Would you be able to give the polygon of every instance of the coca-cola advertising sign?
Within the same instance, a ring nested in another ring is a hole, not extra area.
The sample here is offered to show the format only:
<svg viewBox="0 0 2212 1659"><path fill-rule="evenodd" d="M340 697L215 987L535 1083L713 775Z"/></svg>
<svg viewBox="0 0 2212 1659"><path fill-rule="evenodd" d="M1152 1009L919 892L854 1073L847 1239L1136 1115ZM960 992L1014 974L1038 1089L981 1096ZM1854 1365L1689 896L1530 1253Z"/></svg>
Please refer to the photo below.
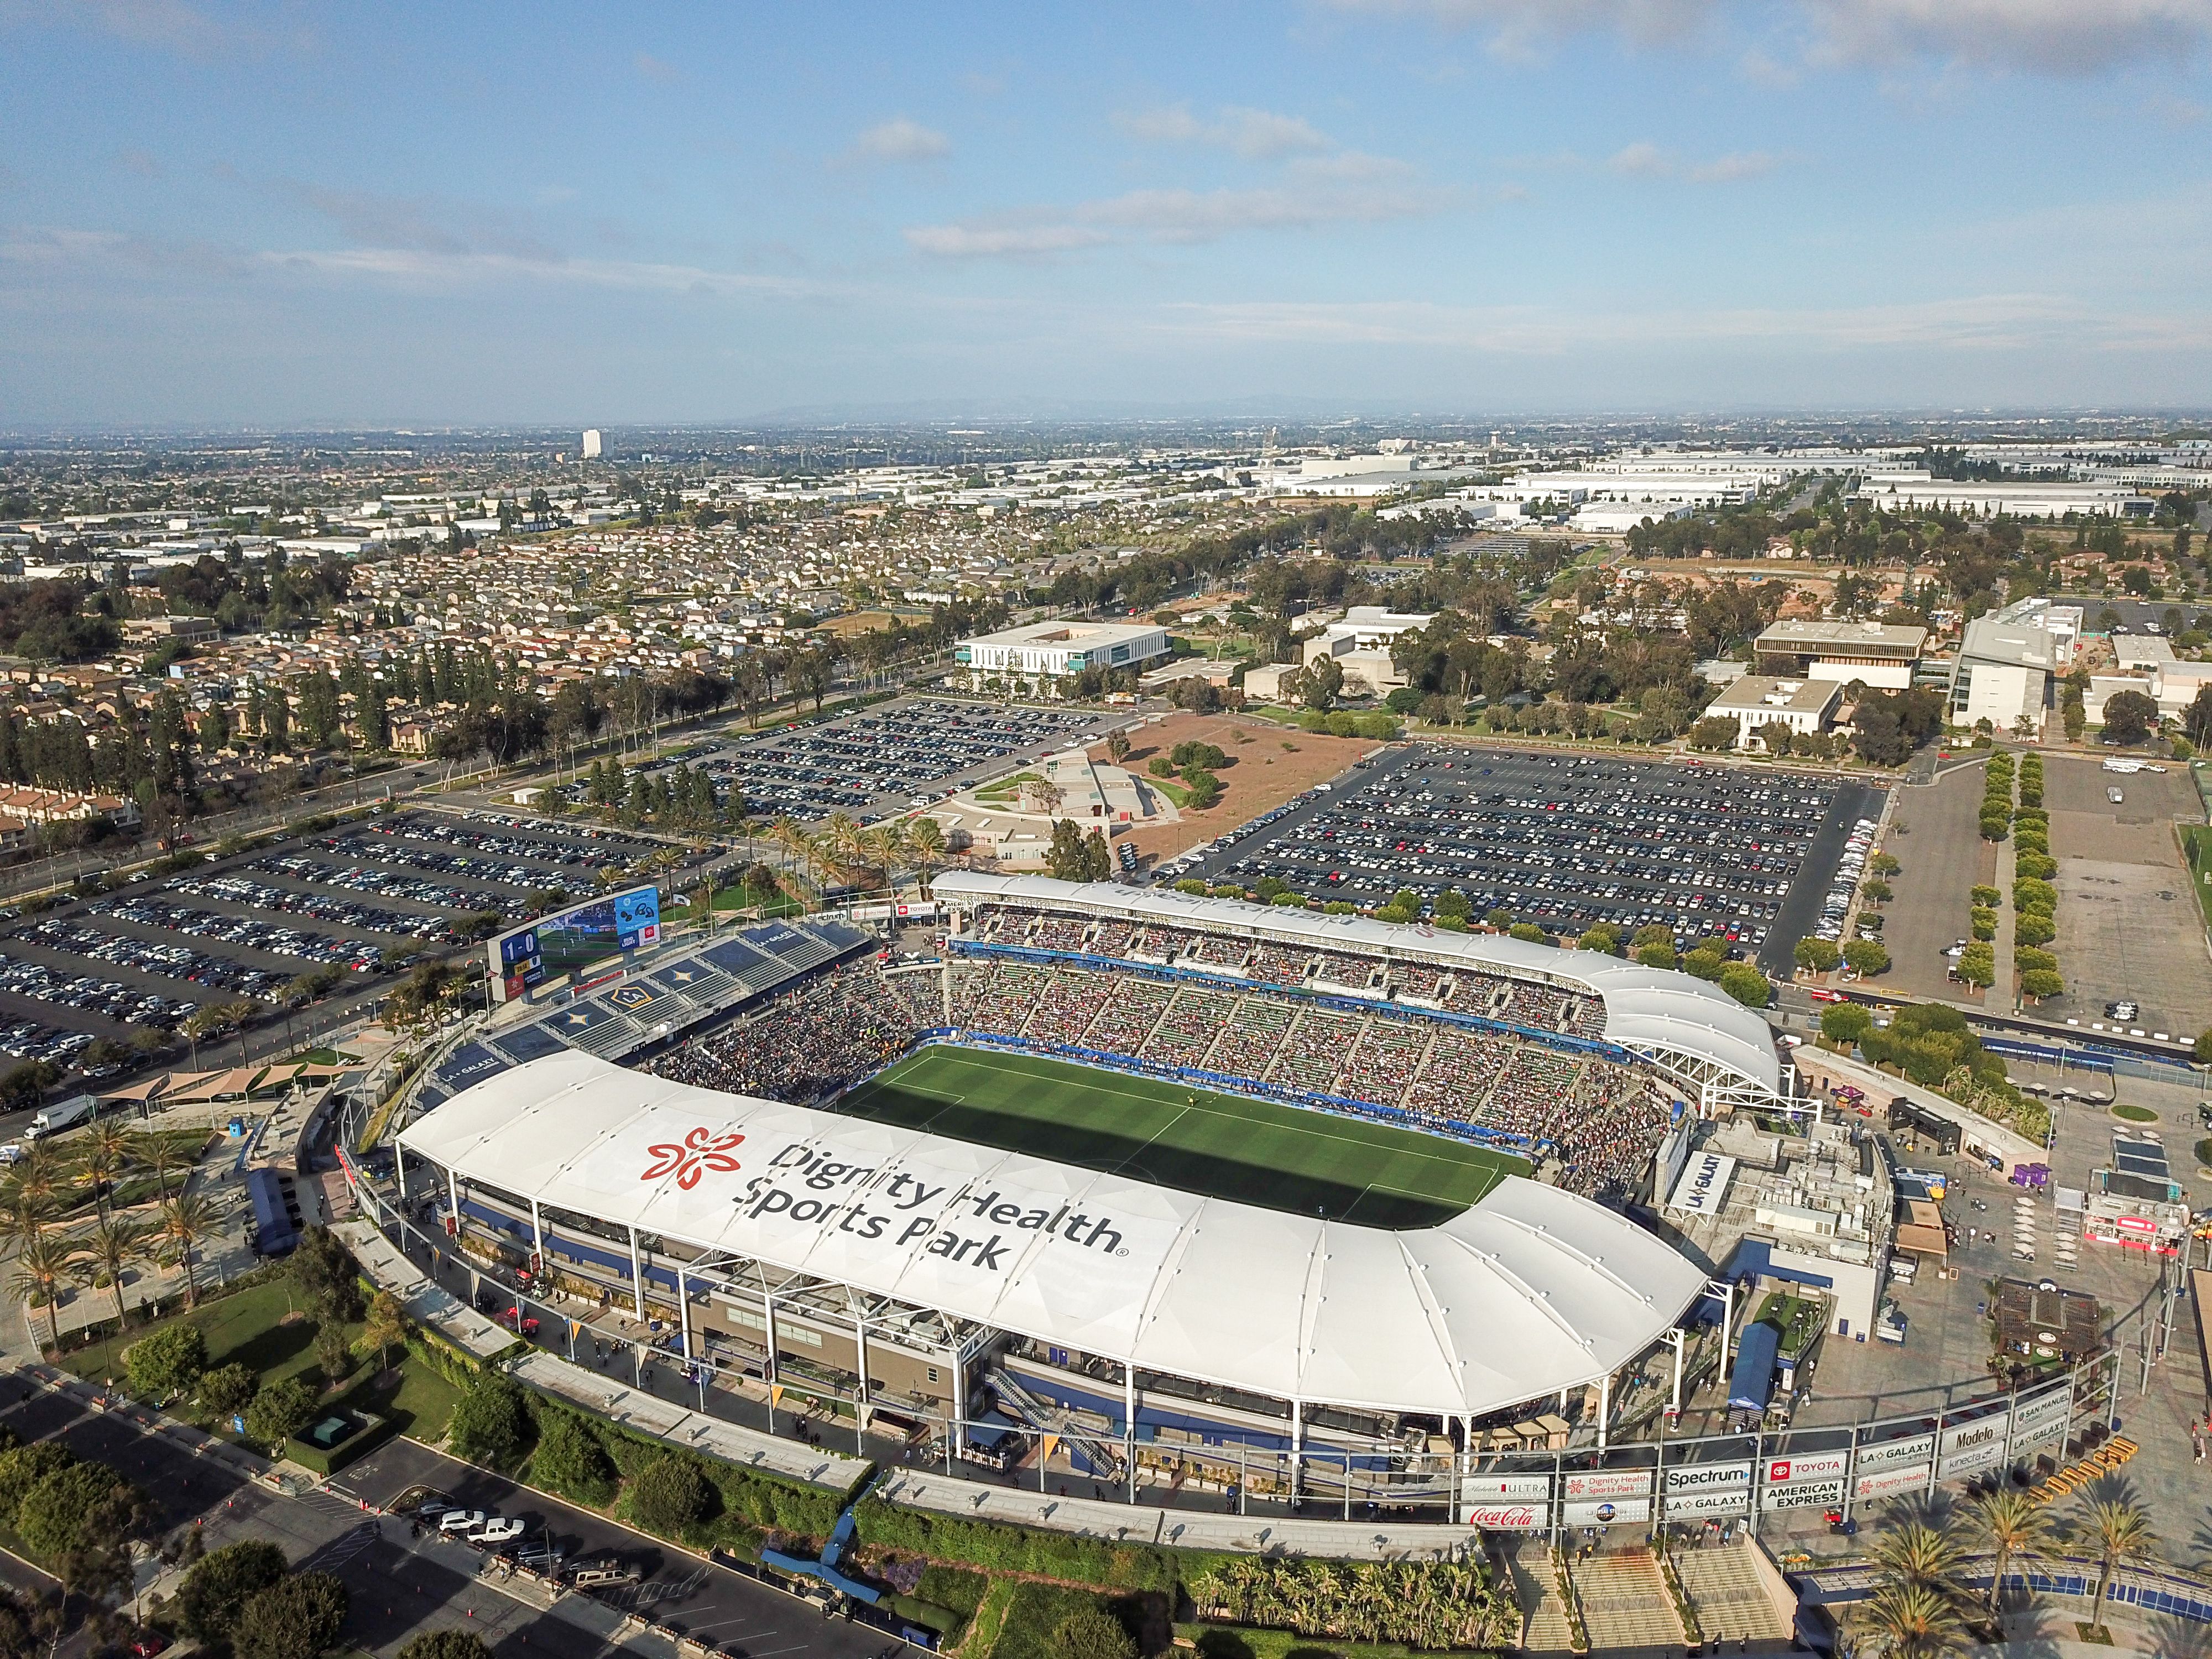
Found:
<svg viewBox="0 0 2212 1659"><path fill-rule="evenodd" d="M1523 1532L1545 1530L1548 1525L1549 1504L1508 1503L1477 1503L1465 1507L1465 1526L1483 1530Z"/></svg>

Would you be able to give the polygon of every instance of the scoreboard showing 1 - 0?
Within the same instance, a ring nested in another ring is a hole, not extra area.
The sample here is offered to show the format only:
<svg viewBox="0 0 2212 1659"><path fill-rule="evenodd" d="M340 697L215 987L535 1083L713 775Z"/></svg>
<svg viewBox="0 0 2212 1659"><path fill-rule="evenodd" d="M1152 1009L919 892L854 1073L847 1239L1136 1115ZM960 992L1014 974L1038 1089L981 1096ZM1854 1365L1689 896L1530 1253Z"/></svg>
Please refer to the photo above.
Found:
<svg viewBox="0 0 2212 1659"><path fill-rule="evenodd" d="M659 896L657 886L647 884L574 906L497 936L489 942L489 963L496 997L502 1001L521 996L554 975L587 965L618 952L654 946L661 940Z"/></svg>

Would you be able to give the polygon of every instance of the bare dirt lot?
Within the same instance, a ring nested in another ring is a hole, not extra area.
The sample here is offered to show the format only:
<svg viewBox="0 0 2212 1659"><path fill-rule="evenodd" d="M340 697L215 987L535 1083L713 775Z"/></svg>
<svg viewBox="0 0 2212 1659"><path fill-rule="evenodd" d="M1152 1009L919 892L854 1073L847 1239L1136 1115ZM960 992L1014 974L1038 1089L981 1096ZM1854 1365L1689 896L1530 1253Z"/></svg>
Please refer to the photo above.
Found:
<svg viewBox="0 0 2212 1659"><path fill-rule="evenodd" d="M2059 865L2057 949L2069 994L2045 1003L2040 1012L2055 1017L2100 1019L2106 1001L2130 998L2142 1005L2136 1024L2148 1030L2191 1035L2212 1024L2212 966L2208 966L2203 933L2172 828L2176 817L2196 817L2197 793L2184 768L2158 773L2110 774L2089 759L2052 757L2046 760L2046 805L2050 811L2052 852ZM2120 804L2106 798L2110 787L2123 793Z"/></svg>
<svg viewBox="0 0 2212 1659"><path fill-rule="evenodd" d="M1893 966L1876 982L1883 988L1962 1003L1981 1000L1969 987L1948 980L1945 948L1970 933L1971 886L1990 882L1996 866L1996 848L1978 837L1978 809L1985 781L1985 767L1973 764L1947 772L1931 786L1901 788L1883 848L1899 858L1901 871L1890 880L1895 897L1884 907L1885 939Z"/></svg>
<svg viewBox="0 0 2212 1659"><path fill-rule="evenodd" d="M1142 860L1166 859L1218 835L1346 770L1357 760L1380 746L1375 740L1321 736L1231 714L1202 716L1178 714L1131 734L1133 746L1124 765L1146 776L1151 758L1167 756L1180 743L1194 740L1218 745L1231 762L1218 773L1224 791L1217 805L1201 812L1184 808L1180 823L1134 831L1129 842ZM1095 758L1106 758L1103 745L1091 750Z"/></svg>

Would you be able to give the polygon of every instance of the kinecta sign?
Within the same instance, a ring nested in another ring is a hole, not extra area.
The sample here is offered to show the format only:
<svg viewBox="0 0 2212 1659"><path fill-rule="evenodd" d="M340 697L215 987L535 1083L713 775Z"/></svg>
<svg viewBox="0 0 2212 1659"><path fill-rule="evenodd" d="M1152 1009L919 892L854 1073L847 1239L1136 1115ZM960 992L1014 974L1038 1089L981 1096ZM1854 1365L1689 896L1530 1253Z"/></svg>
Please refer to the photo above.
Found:
<svg viewBox="0 0 2212 1659"><path fill-rule="evenodd" d="M1109 1255L1127 1254L1113 1219L1066 1204L1054 1206L1026 1204L999 1189L952 1191L950 1182L934 1184L903 1171L875 1186L878 1167L836 1160L803 1143L791 1143L768 1157L764 1173L750 1177L732 1200L747 1220L763 1221L774 1218L886 1243L895 1249L921 1249L950 1261L1002 1273L1029 1245L1028 1235L1042 1234Z"/></svg>

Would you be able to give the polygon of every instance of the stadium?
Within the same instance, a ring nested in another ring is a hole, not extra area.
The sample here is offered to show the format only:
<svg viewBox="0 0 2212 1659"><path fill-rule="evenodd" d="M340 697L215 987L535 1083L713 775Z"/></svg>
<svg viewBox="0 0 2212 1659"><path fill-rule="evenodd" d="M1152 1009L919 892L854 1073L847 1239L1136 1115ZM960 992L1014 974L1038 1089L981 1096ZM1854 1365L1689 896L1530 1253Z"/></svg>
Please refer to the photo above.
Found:
<svg viewBox="0 0 2212 1659"><path fill-rule="evenodd" d="M489 1071L471 1060L396 1138L401 1190L478 1261L635 1314L700 1389L791 1412L796 1399L860 1429L1013 1478L1077 1477L1116 1496L1186 1482L1256 1498L1328 1486L1407 1507L1448 1500L1452 1455L1483 1446L1563 1446L1577 1426L1602 1442L1616 1381L1666 1340L1705 1295L1706 1273L1621 1212L1648 1193L1659 1143L1682 1115L1773 1101L1784 1076L1763 1019L1701 981L1589 952L1148 890L955 872L934 884L946 931L941 961L894 963L854 927L817 921L705 946L702 971L790 942L799 951L756 996L743 988L614 1064L603 1036L563 1046L557 1016L471 1048L501 1051Z"/></svg>

